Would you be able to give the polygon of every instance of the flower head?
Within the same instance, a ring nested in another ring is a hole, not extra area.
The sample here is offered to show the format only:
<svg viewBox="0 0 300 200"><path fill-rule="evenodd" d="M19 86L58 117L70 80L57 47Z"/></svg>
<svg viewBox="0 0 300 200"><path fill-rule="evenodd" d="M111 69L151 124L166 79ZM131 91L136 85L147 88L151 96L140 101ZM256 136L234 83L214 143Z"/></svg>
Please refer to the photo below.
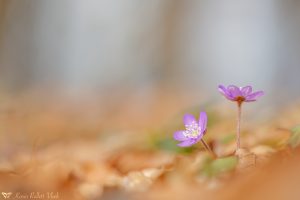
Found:
<svg viewBox="0 0 300 200"><path fill-rule="evenodd" d="M226 87L222 85L219 85L218 89L220 93L224 95L228 100L235 101L239 103L246 102L252 102L258 100L256 99L265 94L264 93L263 91L252 92L252 88L251 86L239 87L233 85L229 85L226 89Z"/></svg>
<svg viewBox="0 0 300 200"><path fill-rule="evenodd" d="M178 146L183 147L187 147L192 145L200 141L204 135L206 131L207 121L207 116L205 112L201 112L200 114L199 121L196 120L194 116L189 114L185 114L183 119L186 130L175 131L174 136L173 136L175 140L180 141L180 144L179 142Z"/></svg>

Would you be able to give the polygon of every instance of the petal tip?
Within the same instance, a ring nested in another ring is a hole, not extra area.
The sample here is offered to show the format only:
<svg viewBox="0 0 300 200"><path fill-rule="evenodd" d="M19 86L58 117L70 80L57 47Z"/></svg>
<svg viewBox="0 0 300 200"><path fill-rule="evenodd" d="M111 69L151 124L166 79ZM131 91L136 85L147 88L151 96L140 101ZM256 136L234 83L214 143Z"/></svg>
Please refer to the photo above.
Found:
<svg viewBox="0 0 300 200"><path fill-rule="evenodd" d="M176 131L175 133L174 131L173 138L173 139L179 141L184 141L188 139L184 136L183 131Z"/></svg>
<svg viewBox="0 0 300 200"><path fill-rule="evenodd" d="M193 123L197 121L196 120L194 116L190 114L186 113L183 118L184 125L188 125Z"/></svg>
<svg viewBox="0 0 300 200"><path fill-rule="evenodd" d="M189 147L195 144L195 141L193 140L187 140L182 142L178 144L177 145L177 146L182 147Z"/></svg>

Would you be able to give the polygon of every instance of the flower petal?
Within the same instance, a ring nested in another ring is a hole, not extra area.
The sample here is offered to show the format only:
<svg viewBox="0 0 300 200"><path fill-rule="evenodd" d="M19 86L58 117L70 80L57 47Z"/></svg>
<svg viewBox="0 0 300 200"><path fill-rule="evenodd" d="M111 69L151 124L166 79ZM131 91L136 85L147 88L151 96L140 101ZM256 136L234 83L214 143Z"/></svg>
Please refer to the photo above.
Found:
<svg viewBox="0 0 300 200"><path fill-rule="evenodd" d="M227 87L227 90L228 92L231 96L232 97L234 98L238 96L242 96L242 94L240 90L237 86L231 85Z"/></svg>
<svg viewBox="0 0 300 200"><path fill-rule="evenodd" d="M178 144L177 145L181 147L187 147L191 146L197 142L197 140L193 139L190 139L186 140Z"/></svg>
<svg viewBox="0 0 300 200"><path fill-rule="evenodd" d="M250 86L244 86L246 87L242 87L241 90L241 91L244 97L245 96L246 97L248 95L252 92L252 87Z"/></svg>
<svg viewBox="0 0 300 200"><path fill-rule="evenodd" d="M247 102L256 101L257 99L258 98L262 96L263 94L264 96L264 92L262 91L258 91L256 92L255 92L247 96L245 101Z"/></svg>
<svg viewBox="0 0 300 200"><path fill-rule="evenodd" d="M219 85L218 88L219 92L225 96L226 98L230 100L234 100L234 99L228 91L225 86L221 85Z"/></svg>
<svg viewBox="0 0 300 200"><path fill-rule="evenodd" d="M199 122L200 132L202 133L206 130L207 124L207 116L206 112L202 112L200 113Z"/></svg>
<svg viewBox="0 0 300 200"><path fill-rule="evenodd" d="M218 88L219 92L223 94L224 95L226 95L227 90L225 86L223 85L219 85Z"/></svg>
<svg viewBox="0 0 300 200"><path fill-rule="evenodd" d="M185 126L190 125L193 123L197 123L197 122L194 116L190 114L185 114L183 119L184 123Z"/></svg>
<svg viewBox="0 0 300 200"><path fill-rule="evenodd" d="M204 131L202 131L198 136L196 139L196 142L195 143L199 142L202 138L206 132L206 130Z"/></svg>
<svg viewBox="0 0 300 200"><path fill-rule="evenodd" d="M174 139L178 141L184 141L188 139L189 138L185 137L183 133L185 132L183 131L176 131L173 136Z"/></svg>

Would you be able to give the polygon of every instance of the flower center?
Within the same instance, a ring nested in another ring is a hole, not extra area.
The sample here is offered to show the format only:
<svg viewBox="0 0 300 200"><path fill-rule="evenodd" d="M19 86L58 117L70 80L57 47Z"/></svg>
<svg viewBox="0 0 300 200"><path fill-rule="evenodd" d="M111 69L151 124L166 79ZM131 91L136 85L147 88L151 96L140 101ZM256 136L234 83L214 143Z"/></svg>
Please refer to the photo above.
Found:
<svg viewBox="0 0 300 200"><path fill-rule="evenodd" d="M195 122L190 123L192 124L186 125L186 129L183 133L185 137L192 138L197 138L200 132L200 128L198 124Z"/></svg>
<svg viewBox="0 0 300 200"><path fill-rule="evenodd" d="M245 101L245 97L241 96L237 96L235 99L235 101L240 102L238 103L243 103L241 102Z"/></svg>

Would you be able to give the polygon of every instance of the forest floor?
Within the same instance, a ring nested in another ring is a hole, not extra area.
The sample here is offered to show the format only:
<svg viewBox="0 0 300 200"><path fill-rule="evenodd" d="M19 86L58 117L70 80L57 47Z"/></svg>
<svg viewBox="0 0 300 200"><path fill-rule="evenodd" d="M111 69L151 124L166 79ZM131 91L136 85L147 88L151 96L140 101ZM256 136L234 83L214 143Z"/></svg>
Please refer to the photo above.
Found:
<svg viewBox="0 0 300 200"><path fill-rule="evenodd" d="M191 102L168 95L142 104L127 97L117 101L118 97L99 101L96 97L91 100L73 101L69 99L51 98L34 93L23 97L2 97L0 120L0 193L0 199L10 196L9 199L123 199L163 200L168 199L220 199L224 200L245 199L300 199L300 175L299 171L300 167L300 104L296 103L283 109L279 114L263 119L257 119L262 110L244 116L242 126L242 149L237 157L235 153L235 108L213 103L186 109ZM187 112L198 116L204 106L209 118L208 130L204 138L217 155L217 159L212 158L199 143L193 147L183 148L178 147L172 137L174 131L182 129L182 115Z"/></svg>

